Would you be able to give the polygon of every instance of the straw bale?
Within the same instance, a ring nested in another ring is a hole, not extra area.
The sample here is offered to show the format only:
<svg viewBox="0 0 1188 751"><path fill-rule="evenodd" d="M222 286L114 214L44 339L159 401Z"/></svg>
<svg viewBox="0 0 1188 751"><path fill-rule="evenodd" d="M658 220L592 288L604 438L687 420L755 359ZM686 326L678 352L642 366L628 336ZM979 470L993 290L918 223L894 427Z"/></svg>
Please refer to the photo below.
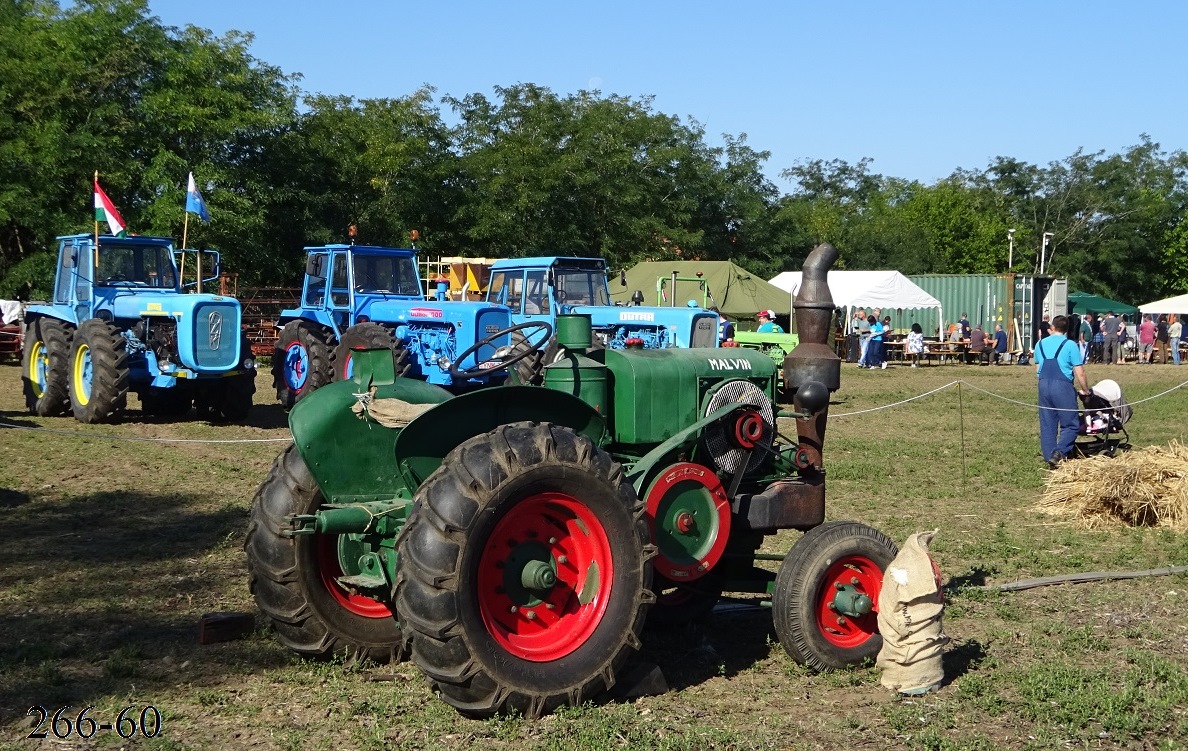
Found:
<svg viewBox="0 0 1188 751"><path fill-rule="evenodd" d="M1068 460L1049 474L1043 495L1036 509L1046 514L1079 520L1094 528L1120 523L1132 526L1162 526L1177 531L1188 531L1188 447L1174 440L1167 447L1153 446L1120 454L1115 457L1098 456Z"/></svg>

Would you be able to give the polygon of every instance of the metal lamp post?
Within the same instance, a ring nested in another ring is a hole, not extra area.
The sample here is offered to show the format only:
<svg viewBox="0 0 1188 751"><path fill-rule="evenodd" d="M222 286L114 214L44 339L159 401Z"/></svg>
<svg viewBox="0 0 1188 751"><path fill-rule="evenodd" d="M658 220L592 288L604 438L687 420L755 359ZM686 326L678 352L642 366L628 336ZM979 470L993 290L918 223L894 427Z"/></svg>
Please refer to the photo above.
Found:
<svg viewBox="0 0 1188 751"><path fill-rule="evenodd" d="M1014 236L1017 229L1008 229L1009 252L1008 259L1008 273L1013 267Z"/></svg>
<svg viewBox="0 0 1188 751"><path fill-rule="evenodd" d="M1047 250L1051 239L1054 237L1054 233L1050 232L1044 232L1042 238L1042 245L1040 257L1040 263L1039 272L1041 275L1045 274Z"/></svg>

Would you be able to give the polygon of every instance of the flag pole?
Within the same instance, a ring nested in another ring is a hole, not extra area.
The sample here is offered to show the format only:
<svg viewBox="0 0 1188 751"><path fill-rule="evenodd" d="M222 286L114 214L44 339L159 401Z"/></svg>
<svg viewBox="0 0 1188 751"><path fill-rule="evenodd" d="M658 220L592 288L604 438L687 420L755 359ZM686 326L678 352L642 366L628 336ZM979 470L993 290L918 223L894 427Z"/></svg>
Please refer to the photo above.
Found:
<svg viewBox="0 0 1188 751"><path fill-rule="evenodd" d="M94 266L92 270L92 279L98 273L99 255L99 226L98 217L94 215L94 208L92 212L94 219L94 249L93 253L94 259ZM98 170L94 171L94 181L92 203L94 203L96 192L96 188L98 184Z"/></svg>
<svg viewBox="0 0 1188 751"><path fill-rule="evenodd" d="M185 255L185 249L187 241L188 225L188 211L183 210L184 217L183 230L183 239L181 257L179 269L179 279L181 288L184 293L184 277Z"/></svg>

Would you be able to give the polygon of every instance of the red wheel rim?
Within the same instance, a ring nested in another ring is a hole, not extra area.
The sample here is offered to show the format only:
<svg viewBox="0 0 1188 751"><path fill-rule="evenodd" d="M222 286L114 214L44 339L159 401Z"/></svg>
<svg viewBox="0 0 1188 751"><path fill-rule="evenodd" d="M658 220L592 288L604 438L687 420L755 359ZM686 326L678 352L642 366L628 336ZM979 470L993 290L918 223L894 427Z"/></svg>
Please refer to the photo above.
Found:
<svg viewBox="0 0 1188 751"><path fill-rule="evenodd" d="M610 542L603 526L587 506L569 494L548 491L519 501L497 522L478 561L478 605L484 626L498 645L520 659L541 662L559 659L579 649L595 632L609 603L614 575ZM528 566L547 566L555 573L555 584L546 589L525 589L518 584Z"/></svg>
<svg viewBox="0 0 1188 751"><path fill-rule="evenodd" d="M837 647L848 649L858 647L877 633L877 604L883 573L877 564L865 556L851 555L837 560L830 566L822 580L816 610L818 627L824 638ZM872 611L857 617L845 616L829 608L839 588L849 586L870 598L872 605Z"/></svg>
<svg viewBox="0 0 1188 751"><path fill-rule="evenodd" d="M335 535L321 534L316 536L315 549L319 574L325 588L342 607L353 614L367 618L390 618L393 614L388 606L370 597L351 592L341 586L337 581L344 573L339 557L338 543L341 536Z"/></svg>

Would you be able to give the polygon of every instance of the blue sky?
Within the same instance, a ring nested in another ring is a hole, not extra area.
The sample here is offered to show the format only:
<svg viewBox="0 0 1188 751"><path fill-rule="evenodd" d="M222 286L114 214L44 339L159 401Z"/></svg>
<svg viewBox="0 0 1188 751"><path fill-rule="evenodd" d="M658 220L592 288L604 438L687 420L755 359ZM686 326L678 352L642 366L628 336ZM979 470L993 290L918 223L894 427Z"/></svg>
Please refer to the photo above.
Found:
<svg viewBox="0 0 1188 751"><path fill-rule="evenodd" d="M751 147L772 152L766 172L784 192L792 187L778 172L800 160L872 158L875 173L933 182L959 168L983 168L998 154L1040 164L1065 158L1079 148L1114 153L1136 143L1144 132L1168 150L1188 149L1188 3L1167 1L1100 2L1095 0L900 2L623 2L431 2L220 0L150 0L150 10L166 25L252 32L254 56L303 77L302 89L367 98L403 96L428 83L441 95L492 94L494 87L532 82L562 94L588 89L634 97L653 95L655 110L702 123L710 143L718 146L720 133L747 134Z"/></svg>

